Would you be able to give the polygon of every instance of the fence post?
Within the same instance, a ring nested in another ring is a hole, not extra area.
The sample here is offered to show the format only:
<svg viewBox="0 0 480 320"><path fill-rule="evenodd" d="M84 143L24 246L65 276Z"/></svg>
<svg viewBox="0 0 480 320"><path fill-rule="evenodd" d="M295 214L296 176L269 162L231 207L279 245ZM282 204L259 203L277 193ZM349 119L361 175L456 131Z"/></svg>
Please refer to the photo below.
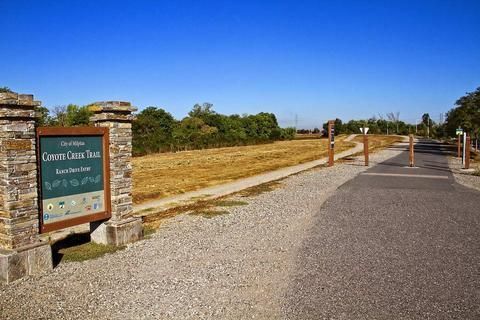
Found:
<svg viewBox="0 0 480 320"><path fill-rule="evenodd" d="M52 257L51 248L48 242L41 239L39 235L39 215L37 177L36 124L38 115L36 109L42 102L33 100L33 95L20 94L9 92L0 94L0 281L8 283L26 276L44 272L52 269Z"/></svg>
<svg viewBox="0 0 480 320"><path fill-rule="evenodd" d="M112 217L107 221L91 223L91 237L92 241L103 244L121 245L141 239L143 236L143 228L141 218L133 217L132 180L132 122L134 118L133 112L136 110L129 102L115 101L94 102L88 109L94 113L90 120L98 127L105 127L109 128L110 150L110 177L111 199Z"/></svg>

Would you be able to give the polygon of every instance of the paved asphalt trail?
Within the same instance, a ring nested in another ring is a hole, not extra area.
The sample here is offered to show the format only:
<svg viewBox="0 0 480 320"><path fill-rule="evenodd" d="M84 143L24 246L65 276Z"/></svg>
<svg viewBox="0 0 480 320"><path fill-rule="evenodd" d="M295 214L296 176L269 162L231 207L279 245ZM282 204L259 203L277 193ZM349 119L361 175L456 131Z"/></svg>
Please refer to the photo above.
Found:
<svg viewBox="0 0 480 320"><path fill-rule="evenodd" d="M374 167L339 188L335 194L323 204L301 249L298 253L296 271L285 298L284 313L287 319L480 319L480 209L479 204L480 192L460 186L449 171L444 145L425 141L416 145L416 165L420 168L405 168L408 161L408 151Z"/></svg>

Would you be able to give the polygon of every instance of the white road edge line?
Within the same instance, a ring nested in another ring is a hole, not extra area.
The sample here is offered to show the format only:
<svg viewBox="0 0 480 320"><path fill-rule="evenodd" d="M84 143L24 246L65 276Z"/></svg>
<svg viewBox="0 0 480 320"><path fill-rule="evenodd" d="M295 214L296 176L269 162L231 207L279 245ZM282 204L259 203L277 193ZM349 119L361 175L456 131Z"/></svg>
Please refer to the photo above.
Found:
<svg viewBox="0 0 480 320"><path fill-rule="evenodd" d="M438 179L449 179L449 177L447 176L433 175L412 174L405 174L385 173L370 173L366 172L368 173L361 173L361 175L378 176L400 177L406 177L419 178Z"/></svg>

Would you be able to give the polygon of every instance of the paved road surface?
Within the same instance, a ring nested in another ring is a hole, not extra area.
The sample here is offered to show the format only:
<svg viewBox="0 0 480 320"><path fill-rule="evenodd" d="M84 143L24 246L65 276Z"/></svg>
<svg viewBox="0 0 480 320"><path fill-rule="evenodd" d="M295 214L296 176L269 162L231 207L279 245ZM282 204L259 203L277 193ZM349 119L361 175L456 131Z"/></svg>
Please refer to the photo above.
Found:
<svg viewBox="0 0 480 320"><path fill-rule="evenodd" d="M480 319L480 209L478 205L480 193L456 184L449 170L445 153L446 147L430 142L421 142L416 147L416 165L420 168L405 168L408 158L408 152L404 152L398 156L372 168L339 188L335 195L325 202L316 216L315 221L297 257L297 270L287 293L284 311L287 319Z"/></svg>

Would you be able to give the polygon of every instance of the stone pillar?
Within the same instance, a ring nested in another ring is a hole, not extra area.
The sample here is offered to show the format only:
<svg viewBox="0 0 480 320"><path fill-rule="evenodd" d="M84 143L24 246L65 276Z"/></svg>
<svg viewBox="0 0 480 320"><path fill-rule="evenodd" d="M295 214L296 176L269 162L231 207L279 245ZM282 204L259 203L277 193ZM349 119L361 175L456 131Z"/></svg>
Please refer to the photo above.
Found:
<svg viewBox="0 0 480 320"><path fill-rule="evenodd" d="M42 103L33 100L33 95L10 93L0 93L0 280L7 283L29 275L35 274L52 269L52 255L50 245L39 238L39 223L37 177L36 134L35 130L37 115L35 108Z"/></svg>
<svg viewBox="0 0 480 320"><path fill-rule="evenodd" d="M107 221L94 223L91 224L91 240L98 243L104 244L121 245L141 239L143 235L142 219L132 217L133 210L132 189L132 122L135 117L131 113L136 110L129 102L111 101L93 103L88 109L94 113L90 120L98 127L105 127L109 128L110 149L110 176L111 198L112 217Z"/></svg>

